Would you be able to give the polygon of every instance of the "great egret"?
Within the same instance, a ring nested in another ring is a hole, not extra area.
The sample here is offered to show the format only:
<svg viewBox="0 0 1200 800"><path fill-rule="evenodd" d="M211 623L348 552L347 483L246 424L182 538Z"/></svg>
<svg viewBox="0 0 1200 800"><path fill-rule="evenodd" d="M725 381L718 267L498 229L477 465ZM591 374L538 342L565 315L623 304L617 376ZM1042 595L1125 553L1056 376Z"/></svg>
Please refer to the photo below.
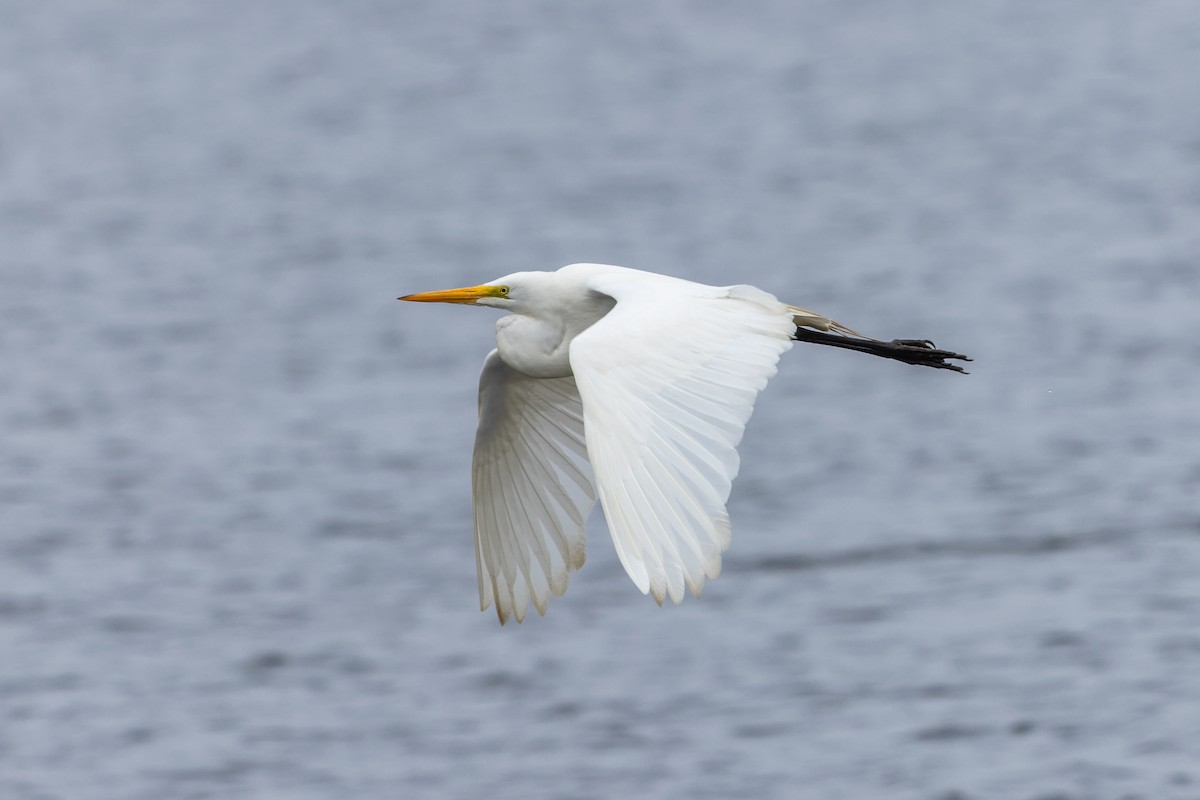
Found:
<svg viewBox="0 0 1200 800"><path fill-rule="evenodd" d="M732 534L725 505L739 467L737 448L757 395L776 372L776 363L795 338L859 350L908 362L963 371L945 359L966 359L923 340L880 341L865 337L820 314L782 303L768 293L748 285L717 287L638 270L598 264L573 264L552 272L518 272L478 286L403 296L400 300L470 304L513 312L497 321L497 346L485 359L479 385L479 420L472 463L475 543L481 611L494 603L501 625L512 615L522 622L530 600L543 615L551 594L562 595L570 573L585 562L585 524L598 494L619 559L636 586L662 604L665 596L680 604L685 588L698 596L706 578L716 578Z"/></svg>

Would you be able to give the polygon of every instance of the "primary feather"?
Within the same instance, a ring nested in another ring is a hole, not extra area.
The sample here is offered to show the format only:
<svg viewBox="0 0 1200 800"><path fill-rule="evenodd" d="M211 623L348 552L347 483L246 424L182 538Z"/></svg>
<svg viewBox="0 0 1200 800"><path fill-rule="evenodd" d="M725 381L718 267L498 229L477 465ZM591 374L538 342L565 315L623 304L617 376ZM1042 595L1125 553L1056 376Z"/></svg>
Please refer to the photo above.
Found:
<svg viewBox="0 0 1200 800"><path fill-rule="evenodd" d="M739 467L737 448L757 395L775 373L779 356L790 347L793 326L786 306L752 287L711 287L668 278L652 292L637 272L592 272L587 286L616 300L613 310L572 340L570 359L583 404L587 446L601 502L620 560L637 587L661 604L666 596L679 604L685 588L697 595L706 579L719 575L722 553L730 544L730 525L725 505Z"/></svg>
<svg viewBox="0 0 1200 800"><path fill-rule="evenodd" d="M596 501L585 443L583 410L573 377L534 379L507 366L494 349L487 357L480 379L479 418L473 461L473 488L475 540L481 609L485 610L494 602L502 624L513 613L521 622L531 599L540 613L544 613L551 592L560 596L566 589L569 572L581 567L585 558L586 521Z"/></svg>

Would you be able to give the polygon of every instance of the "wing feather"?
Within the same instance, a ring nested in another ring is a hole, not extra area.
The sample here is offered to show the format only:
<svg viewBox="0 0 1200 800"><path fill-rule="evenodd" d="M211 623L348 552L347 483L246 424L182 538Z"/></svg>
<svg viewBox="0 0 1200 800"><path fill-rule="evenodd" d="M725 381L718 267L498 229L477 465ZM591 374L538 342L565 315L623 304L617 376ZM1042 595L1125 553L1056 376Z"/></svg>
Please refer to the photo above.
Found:
<svg viewBox="0 0 1200 800"><path fill-rule="evenodd" d="M561 595L566 589L570 572L581 567L585 559L586 521L596 500L584 432L583 409L572 377L543 379L531 378L507 367L494 349L486 359L480 380L479 419L473 462L474 523L481 610L494 604L502 624L512 615L522 622L531 600L540 614L544 614L551 595Z"/></svg>
<svg viewBox="0 0 1200 800"><path fill-rule="evenodd" d="M709 287L685 281L617 270L591 277L588 287L617 301L609 313L574 339L569 356L583 406L587 446L598 492L620 560L636 586L661 604L667 595L678 604L687 590L698 595L706 579L719 575L722 552L729 546L731 529L725 505L740 464L737 450L758 393L775 373L779 356L790 348L795 325L789 307L753 287Z"/></svg>

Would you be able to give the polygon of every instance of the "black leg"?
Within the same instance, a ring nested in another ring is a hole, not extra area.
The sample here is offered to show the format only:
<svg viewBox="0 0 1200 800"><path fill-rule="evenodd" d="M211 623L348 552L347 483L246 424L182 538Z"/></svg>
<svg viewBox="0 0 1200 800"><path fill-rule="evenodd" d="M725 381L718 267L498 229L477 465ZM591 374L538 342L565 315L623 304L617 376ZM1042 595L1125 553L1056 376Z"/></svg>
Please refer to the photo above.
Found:
<svg viewBox="0 0 1200 800"><path fill-rule="evenodd" d="M969 361L973 359L961 354L935 348L932 340L898 339L887 342L866 338L858 338L840 334L830 333L798 327L793 336L795 340L831 346L858 351L911 364L951 370L966 374L966 370L960 365L947 363L947 359Z"/></svg>

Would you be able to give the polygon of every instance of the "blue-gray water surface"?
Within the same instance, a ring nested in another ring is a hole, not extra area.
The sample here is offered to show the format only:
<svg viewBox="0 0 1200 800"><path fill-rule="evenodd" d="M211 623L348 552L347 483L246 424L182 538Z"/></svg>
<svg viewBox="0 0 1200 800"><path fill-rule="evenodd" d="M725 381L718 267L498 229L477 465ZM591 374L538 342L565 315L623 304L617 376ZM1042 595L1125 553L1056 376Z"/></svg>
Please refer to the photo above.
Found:
<svg viewBox="0 0 1200 800"><path fill-rule="evenodd" d="M7 800L215 798L1006 798L1200 798L1200 406L1200 5L1188 0L1137 2L484 2L3 0L0 10L0 796ZM976 357L969 377L798 344L757 404L730 504L735 536L722 576L679 607L656 608L622 573L598 513L592 524L588 563L545 617L503 627L477 609L468 489L477 370L492 341L492 311L396 304L396 296L577 261L612 262L718 284L748 282L881 338L924 337Z"/></svg>

